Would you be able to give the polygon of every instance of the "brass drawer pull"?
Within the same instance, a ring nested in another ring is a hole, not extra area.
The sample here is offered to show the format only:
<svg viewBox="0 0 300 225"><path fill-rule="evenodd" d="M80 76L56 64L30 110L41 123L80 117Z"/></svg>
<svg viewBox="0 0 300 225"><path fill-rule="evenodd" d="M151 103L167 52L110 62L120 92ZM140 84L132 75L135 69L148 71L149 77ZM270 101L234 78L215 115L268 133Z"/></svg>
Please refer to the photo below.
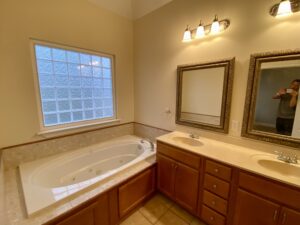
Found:
<svg viewBox="0 0 300 225"><path fill-rule="evenodd" d="M278 210L276 210L274 211L273 220L276 221L277 220L278 212Z"/></svg>
<svg viewBox="0 0 300 225"><path fill-rule="evenodd" d="M212 187L214 188L212 189L216 189L217 187L217 185L215 183Z"/></svg>
<svg viewBox="0 0 300 225"><path fill-rule="evenodd" d="M217 202L213 201L210 203L215 206L217 204L215 203Z"/></svg>
<svg viewBox="0 0 300 225"><path fill-rule="evenodd" d="M286 214L285 212L283 215L282 224L285 224L287 215Z"/></svg>
<svg viewBox="0 0 300 225"><path fill-rule="evenodd" d="M215 173L218 173L219 171L218 167L217 169L216 167L214 170Z"/></svg>
<svg viewBox="0 0 300 225"><path fill-rule="evenodd" d="M214 221L215 219L212 215L210 218L211 221Z"/></svg>

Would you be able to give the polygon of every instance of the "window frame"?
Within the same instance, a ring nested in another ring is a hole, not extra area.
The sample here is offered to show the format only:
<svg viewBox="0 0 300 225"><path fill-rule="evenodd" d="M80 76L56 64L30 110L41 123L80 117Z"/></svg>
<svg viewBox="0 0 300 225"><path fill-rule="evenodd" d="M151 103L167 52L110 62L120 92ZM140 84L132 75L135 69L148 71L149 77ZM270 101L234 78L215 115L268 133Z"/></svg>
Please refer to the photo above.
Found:
<svg viewBox="0 0 300 225"><path fill-rule="evenodd" d="M37 134L43 134L68 130L79 128L81 128L98 125L104 125L120 121L118 120L117 109L116 83L115 72L115 55L101 52L93 50L85 49L79 47L75 47L63 44L59 44L47 41L43 41L34 39L30 39L30 45L32 62L34 82L35 91L35 95L37 106L39 125L40 130ZM36 45L40 45L52 48L62 49L63 50L67 50L94 55L102 57L108 57L111 61L111 74L112 88L113 110L113 116L104 118L78 121L62 124L53 125L45 126L44 121L44 115L42 105L42 99L39 81L39 76L37 64L37 60L35 48Z"/></svg>

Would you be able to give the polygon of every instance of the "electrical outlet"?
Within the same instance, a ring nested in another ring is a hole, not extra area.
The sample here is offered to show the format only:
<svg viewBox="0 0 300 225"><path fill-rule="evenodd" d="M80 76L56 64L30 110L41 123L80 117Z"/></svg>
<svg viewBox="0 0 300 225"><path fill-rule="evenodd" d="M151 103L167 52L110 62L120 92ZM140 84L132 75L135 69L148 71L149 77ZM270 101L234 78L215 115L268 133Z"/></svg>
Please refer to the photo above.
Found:
<svg viewBox="0 0 300 225"><path fill-rule="evenodd" d="M238 132L240 127L240 122L236 120L232 120L231 123L231 130L234 132Z"/></svg>

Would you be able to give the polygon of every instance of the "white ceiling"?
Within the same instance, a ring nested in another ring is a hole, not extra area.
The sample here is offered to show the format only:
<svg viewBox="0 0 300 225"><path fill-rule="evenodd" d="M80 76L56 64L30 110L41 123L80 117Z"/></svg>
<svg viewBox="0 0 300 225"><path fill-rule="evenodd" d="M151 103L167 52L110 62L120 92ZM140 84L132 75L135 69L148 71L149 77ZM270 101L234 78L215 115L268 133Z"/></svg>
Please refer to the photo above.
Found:
<svg viewBox="0 0 300 225"><path fill-rule="evenodd" d="M87 0L100 6L116 13L122 16L126 17L130 19L137 19L155 10L172 1L174 0Z"/></svg>

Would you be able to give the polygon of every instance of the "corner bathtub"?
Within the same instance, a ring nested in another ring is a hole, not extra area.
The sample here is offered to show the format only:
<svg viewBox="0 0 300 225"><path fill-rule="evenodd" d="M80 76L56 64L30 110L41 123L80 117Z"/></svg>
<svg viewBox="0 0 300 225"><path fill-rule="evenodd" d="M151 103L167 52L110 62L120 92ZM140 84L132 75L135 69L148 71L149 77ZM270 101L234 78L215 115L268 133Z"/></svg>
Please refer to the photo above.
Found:
<svg viewBox="0 0 300 225"><path fill-rule="evenodd" d="M154 155L156 151L152 151L149 142L141 143L141 139L137 137L128 135L95 145L67 153L65 153L22 164L19 166L26 207L28 216L71 195L92 185L108 179L114 175Z"/></svg>

